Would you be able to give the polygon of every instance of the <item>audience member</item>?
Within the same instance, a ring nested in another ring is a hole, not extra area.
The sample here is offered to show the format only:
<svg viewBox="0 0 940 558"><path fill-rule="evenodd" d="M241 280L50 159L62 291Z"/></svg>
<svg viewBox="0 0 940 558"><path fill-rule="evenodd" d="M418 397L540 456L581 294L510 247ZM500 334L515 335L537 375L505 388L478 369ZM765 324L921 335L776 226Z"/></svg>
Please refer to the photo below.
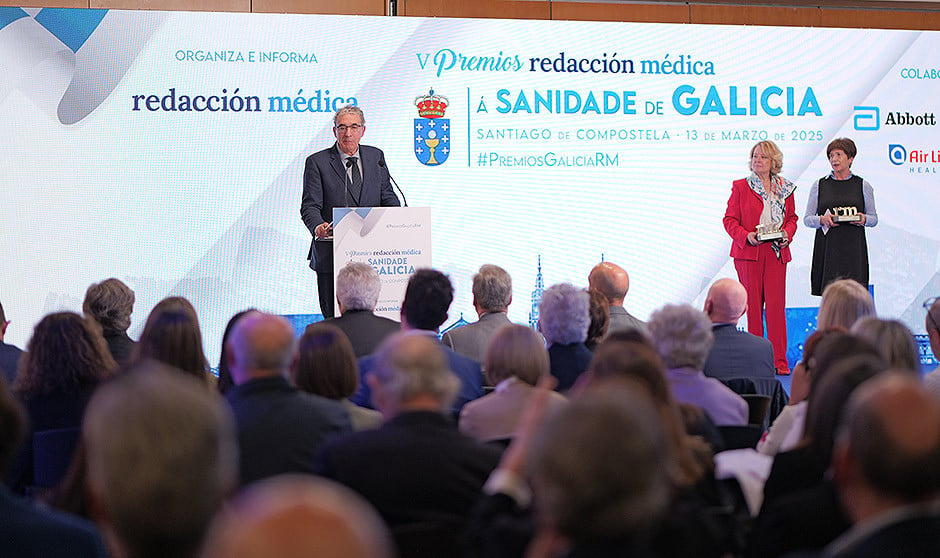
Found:
<svg viewBox="0 0 940 558"><path fill-rule="evenodd" d="M550 287L544 291L539 307L539 327L548 345L551 374L557 379L557 391L565 392L572 388L580 375L588 368L592 355L591 351L585 346L590 320L589 310L590 302L588 293L568 283L561 283Z"/></svg>
<svg viewBox="0 0 940 558"><path fill-rule="evenodd" d="M80 558L103 558L107 555L102 541L93 524L67 514L40 508L25 500L13 495L6 486L0 483L0 555L7 557ZM5 379L0 376L0 471L6 470L24 437L26 422L22 411L8 390Z"/></svg>
<svg viewBox="0 0 940 558"><path fill-rule="evenodd" d="M748 405L742 398L715 378L706 377L702 371L714 338L711 323L707 315L687 304L679 305L667 305L653 312L647 325L653 346L662 359L667 369L666 374L676 401L700 406L716 425L745 425L748 420Z"/></svg>
<svg viewBox="0 0 940 558"><path fill-rule="evenodd" d="M590 351L594 352L599 342L606 335L609 325L610 315L606 296L596 289L588 289L589 299L589 312L590 322L585 345Z"/></svg>
<svg viewBox="0 0 940 558"><path fill-rule="evenodd" d="M400 329L400 323L385 317L377 316L375 312L381 288L381 280L376 270L369 264L362 262L351 262L338 271L336 282L336 296L341 315L324 321L337 327L346 335L352 345L356 358L372 354L383 340Z"/></svg>
<svg viewBox="0 0 940 558"><path fill-rule="evenodd" d="M628 329L634 329L645 330L645 323L631 315L624 307L624 300L629 289L629 277L626 271L619 266L610 262L603 262L593 267L588 276L589 288L598 290L608 298L610 320L608 329L608 333Z"/></svg>
<svg viewBox="0 0 940 558"><path fill-rule="evenodd" d="M478 317L478 321L451 330L443 334L443 342L457 353L482 363L489 343L498 330L511 324L507 316L508 307L512 301L512 282L509 273L501 267L485 263L472 278L473 305Z"/></svg>
<svg viewBox="0 0 940 558"><path fill-rule="evenodd" d="M228 362L226 358L226 345L236 322L242 317L251 312L256 311L253 307L245 310L240 311L231 317L227 323L222 338L218 370L218 380L216 386L219 392L223 394L233 387L234 383L228 366Z"/></svg>
<svg viewBox="0 0 940 558"><path fill-rule="evenodd" d="M261 482L247 489L236 498L217 519L210 531L203 558L391 558L394 554L391 539L387 529L375 512L363 499L349 489L325 479L299 476L283 476Z"/></svg>
<svg viewBox="0 0 940 558"><path fill-rule="evenodd" d="M16 375L19 361L23 352L22 350L15 346L4 342L4 336L10 323L6 318L2 305L0 303L0 376L4 376L9 385L13 383Z"/></svg>
<svg viewBox="0 0 940 558"><path fill-rule="evenodd" d="M159 302L149 314L134 353L133 362L141 362L147 360L155 360L188 374L208 385L210 372L207 360L204 353L201 331L195 309L187 299L180 297L169 297Z"/></svg>
<svg viewBox="0 0 940 558"><path fill-rule="evenodd" d="M118 365L125 365L130 361L136 344L126 333L131 324L131 316L135 299L135 294L125 283L115 278L110 278L98 283L94 283L87 288L83 305L83 311L86 317L93 319L101 326L103 335L112 356Z"/></svg>
<svg viewBox="0 0 940 558"><path fill-rule="evenodd" d="M342 403L349 415L352 427L356 431L380 427L382 420L381 415L377 411L360 407L351 403L348 398L357 391L359 384L359 376L356 358L350 343L342 330L327 321L308 325L300 340L297 362L290 373L294 383L300 390Z"/></svg>
<svg viewBox="0 0 940 558"><path fill-rule="evenodd" d="M496 386L493 392L467 404L461 412L459 424L460 431L481 441L507 440L515 435L522 410L534 392L535 386L542 377L549 375L549 358L542 339L537 332L526 326L510 324L497 332L492 338L483 362L489 381ZM566 400L562 395L553 392L548 404L551 408L549 412L554 412L564 406Z"/></svg>
<svg viewBox="0 0 940 558"><path fill-rule="evenodd" d="M25 406L29 420L30 432L9 478L10 487L19 492L35 485L32 437L38 432L67 429L77 429L82 425L82 416L95 388L114 371L115 365L97 324L75 313L61 312L47 315L36 326L20 365L19 372L13 387L14 394ZM43 487L52 487L61 479L48 479L41 482Z"/></svg>
<svg viewBox="0 0 940 558"><path fill-rule="evenodd" d="M927 311L925 319L925 326L930 347L935 360L940 362L940 325L937 324L940 319L940 298L935 298L924 305ZM938 367L924 376L923 381L925 388L935 396L940 397L940 365Z"/></svg>
<svg viewBox="0 0 940 558"><path fill-rule="evenodd" d="M240 452L240 481L243 486L261 479L289 472L307 473L312 472L317 450L329 435L350 431L351 427L348 414L340 403L300 391L288 381L288 371L295 358L295 341L292 326L283 318L258 312L250 312L236 322L226 348L226 356L235 386L226 392L225 397L234 412Z"/></svg>
<svg viewBox="0 0 940 558"><path fill-rule="evenodd" d="M705 376L717 378L758 377L772 378L775 374L773 350L770 340L737 329L737 323L747 310L747 291L741 283L733 279L723 278L715 282L710 288L704 304L704 310L711 322L714 341L703 369Z"/></svg>
<svg viewBox="0 0 940 558"><path fill-rule="evenodd" d="M848 279L841 279L832 282L825 287L820 304L817 319L817 329L822 330L834 327L843 327L849 330L858 318L875 315L875 306L871 295L866 288L856 281Z"/></svg>
<svg viewBox="0 0 940 558"><path fill-rule="evenodd" d="M426 336L438 342L446 355L450 370L460 379L460 387L451 410L455 417L459 415L460 411L466 403L483 395L482 383L483 379L480 364L472 359L458 354L438 340L438 330L448 317L448 310L453 300L453 287L448 277L439 271L431 269L418 269L409 280L401 309L401 330L413 334ZM356 394L350 399L354 404L370 408L374 407L369 384L363 380L375 364L374 357L359 358L360 387Z"/></svg>
<svg viewBox="0 0 940 558"><path fill-rule="evenodd" d="M228 492L234 488L237 468L237 449L230 415L216 394L201 388L203 384L155 361L139 365L126 374L101 387L90 402L83 427L88 463L88 489L97 520L113 544L112 555L127 558L196 558L207 527Z"/></svg>
<svg viewBox="0 0 940 558"><path fill-rule="evenodd" d="M917 344L912 333L909 328L898 320L883 320L873 316L867 316L856 321L851 329L851 333L872 343L878 350L888 367L899 370L905 370L919 374L920 368L920 359Z"/></svg>
<svg viewBox="0 0 940 558"><path fill-rule="evenodd" d="M448 370L448 360L443 346L428 336L404 332L387 339L375 354L374 365L366 377L372 388L373 397L386 422L380 429L355 433L328 441L319 455L317 472L357 491L373 505L391 527L425 522L461 524L478 496L486 477L496 465L501 453L499 448L483 444L458 432L448 413L453 398L460 386L459 379ZM407 316L402 323L412 323Z"/></svg>

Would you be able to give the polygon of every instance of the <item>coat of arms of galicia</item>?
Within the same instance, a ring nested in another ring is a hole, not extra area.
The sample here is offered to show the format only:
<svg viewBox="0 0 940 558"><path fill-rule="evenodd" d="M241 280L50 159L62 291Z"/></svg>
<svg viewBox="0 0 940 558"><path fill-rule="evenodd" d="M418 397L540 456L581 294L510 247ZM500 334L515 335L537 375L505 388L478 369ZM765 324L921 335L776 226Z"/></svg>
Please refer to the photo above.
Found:
<svg viewBox="0 0 940 558"><path fill-rule="evenodd" d="M450 124L449 119L443 117L449 102L447 98L441 95L436 95L432 88L427 95L418 97L414 100L420 118L414 119L414 152L418 160L424 165L435 166L442 164L446 161L450 152Z"/></svg>

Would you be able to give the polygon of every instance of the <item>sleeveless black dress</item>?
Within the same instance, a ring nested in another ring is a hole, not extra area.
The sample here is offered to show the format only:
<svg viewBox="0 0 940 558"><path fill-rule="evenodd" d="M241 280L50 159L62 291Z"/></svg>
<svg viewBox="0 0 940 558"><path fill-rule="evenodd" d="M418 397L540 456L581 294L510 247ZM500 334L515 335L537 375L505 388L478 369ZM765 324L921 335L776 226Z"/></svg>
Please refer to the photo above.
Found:
<svg viewBox="0 0 940 558"><path fill-rule="evenodd" d="M854 279L868 289L869 269L867 244L864 227L846 223L830 228L825 235L820 228L816 230L811 275L811 294L820 297L826 285L837 279ZM829 177L819 179L817 213L822 216L827 209L833 214L836 207L856 207L860 213L865 213L865 206L863 190L863 178L854 175L847 180L836 180Z"/></svg>

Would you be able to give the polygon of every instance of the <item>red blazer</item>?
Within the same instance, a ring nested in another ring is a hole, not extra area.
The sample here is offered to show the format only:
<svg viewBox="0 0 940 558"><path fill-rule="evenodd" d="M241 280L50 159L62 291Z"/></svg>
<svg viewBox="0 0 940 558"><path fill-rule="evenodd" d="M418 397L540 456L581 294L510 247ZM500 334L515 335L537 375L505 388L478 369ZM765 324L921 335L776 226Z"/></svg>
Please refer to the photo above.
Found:
<svg viewBox="0 0 940 558"><path fill-rule="evenodd" d="M754 232L760 221L760 217L763 210L763 200L750 187L746 179L741 179L733 182L732 191L723 220L724 227L733 240L730 256L736 259L757 260L759 247L750 245L747 241L747 233ZM791 242L796 232L798 219L795 210L794 198L792 194L785 199L785 214L782 228L786 231ZM787 263L792 259L789 245L780 250L781 263Z"/></svg>

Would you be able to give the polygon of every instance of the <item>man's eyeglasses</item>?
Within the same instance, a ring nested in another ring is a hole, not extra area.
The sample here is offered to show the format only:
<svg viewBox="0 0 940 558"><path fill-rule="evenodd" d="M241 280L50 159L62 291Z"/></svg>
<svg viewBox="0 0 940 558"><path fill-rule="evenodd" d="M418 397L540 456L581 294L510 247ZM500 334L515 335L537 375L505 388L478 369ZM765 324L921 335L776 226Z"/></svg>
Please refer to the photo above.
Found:
<svg viewBox="0 0 940 558"><path fill-rule="evenodd" d="M938 326L937 322L931 313L931 309L936 302L940 297L933 297L926 300L923 304L923 306L927 313L928 318L936 330L940 331L940 326Z"/></svg>
<svg viewBox="0 0 940 558"><path fill-rule="evenodd" d="M341 133L347 132L347 129L356 132L360 131L364 126L360 124L347 125L342 124L335 126L335 130Z"/></svg>

